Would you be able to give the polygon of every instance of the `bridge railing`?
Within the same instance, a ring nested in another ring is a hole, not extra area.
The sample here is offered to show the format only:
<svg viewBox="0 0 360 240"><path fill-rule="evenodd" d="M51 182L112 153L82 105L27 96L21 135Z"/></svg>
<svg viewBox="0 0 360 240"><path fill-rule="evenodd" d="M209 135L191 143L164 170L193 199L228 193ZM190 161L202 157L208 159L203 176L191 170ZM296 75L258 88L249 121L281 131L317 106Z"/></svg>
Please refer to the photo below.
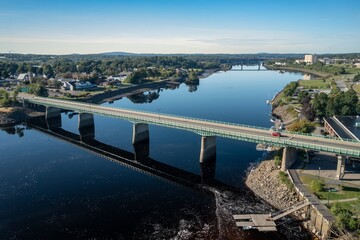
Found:
<svg viewBox="0 0 360 240"><path fill-rule="evenodd" d="M90 111L93 112L104 115L108 115L119 116L119 114L109 114L108 112L97 110L91 109L91 107L105 107L96 104L77 102L71 102L75 104L80 104L75 107L74 106L70 107L67 105L66 101L62 100L54 99L48 99L50 100L41 98L33 98L27 100L39 104L50 105L54 107L59 107L65 109L72 108L86 112ZM244 124L226 122L215 120L203 119L194 117L175 115L176 114L159 113L141 110L136 110L128 108L114 108L106 106L106 110L116 109L128 111L138 112L146 114L159 115L159 122L162 116L173 117L192 120L219 124L231 126L235 126L255 129L267 131L269 130L269 128ZM316 137L326 139L338 140L337 138L329 136L325 136L321 135L304 133L289 131L284 130L282 133L293 135L299 135ZM343 139L344 141L351 142L360 143L356 140L350 139ZM145 118L136 117L137 120L149 121L149 119L145 117ZM127 119L134 119L136 118L128 117L122 116ZM56 103L50 102L52 100L56 100ZM158 121L153 121L154 124ZM129 113L125 115L130 115Z"/></svg>

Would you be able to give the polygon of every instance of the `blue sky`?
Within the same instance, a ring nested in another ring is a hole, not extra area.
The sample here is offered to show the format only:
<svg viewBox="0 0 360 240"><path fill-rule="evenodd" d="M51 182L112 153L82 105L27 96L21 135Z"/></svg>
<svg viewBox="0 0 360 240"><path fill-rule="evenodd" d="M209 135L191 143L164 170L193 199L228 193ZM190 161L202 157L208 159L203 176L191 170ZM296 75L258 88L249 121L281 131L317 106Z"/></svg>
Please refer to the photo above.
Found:
<svg viewBox="0 0 360 240"><path fill-rule="evenodd" d="M36 53L51 54L84 53L94 53L116 51L143 53L252 53L265 52L288 53L319 53L360 52L360 0L304 0L300 1L262 0L251 1L239 0L218 1L204 0L166 0L133 0L129 1L113 0L31 0L0 0L0 52Z"/></svg>

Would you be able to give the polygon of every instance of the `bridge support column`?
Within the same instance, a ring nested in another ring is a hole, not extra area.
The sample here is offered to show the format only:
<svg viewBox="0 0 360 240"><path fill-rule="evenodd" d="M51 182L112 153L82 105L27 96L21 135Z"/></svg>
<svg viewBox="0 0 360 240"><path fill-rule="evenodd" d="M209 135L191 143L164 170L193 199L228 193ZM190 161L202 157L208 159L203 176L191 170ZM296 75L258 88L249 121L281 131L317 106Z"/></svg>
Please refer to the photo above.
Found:
<svg viewBox="0 0 360 240"><path fill-rule="evenodd" d="M294 148L289 147L285 147L283 150L283 152L281 168L282 171L286 171L287 169L291 167L291 166L296 160L296 149Z"/></svg>
<svg viewBox="0 0 360 240"><path fill-rule="evenodd" d="M78 127L79 129L83 128L92 127L94 126L94 119L93 114L85 113L79 113L78 118Z"/></svg>
<svg viewBox="0 0 360 240"><path fill-rule="evenodd" d="M338 161L337 162L336 179L340 180L341 179L342 179L345 173L345 157L340 155L338 156L337 157Z"/></svg>
<svg viewBox="0 0 360 240"><path fill-rule="evenodd" d="M135 161L142 162L143 162L147 160L149 156L149 141L143 141L143 142L135 144L133 144L134 152L134 157Z"/></svg>
<svg viewBox="0 0 360 240"><path fill-rule="evenodd" d="M59 108L51 107L46 107L46 119L57 118L61 117L61 110Z"/></svg>
<svg viewBox="0 0 360 240"><path fill-rule="evenodd" d="M78 127L80 135L80 140L84 142L84 141L95 138L95 130L94 119L93 114L85 113L79 113L78 118Z"/></svg>
<svg viewBox="0 0 360 240"><path fill-rule="evenodd" d="M204 162L200 162L201 178L201 183L205 183L210 180L212 180L215 178L216 168L216 157L215 155L212 159L208 159L208 160Z"/></svg>
<svg viewBox="0 0 360 240"><path fill-rule="evenodd" d="M133 127L133 131L132 144L137 144L143 142L149 141L149 128L148 124L142 123L134 123Z"/></svg>
<svg viewBox="0 0 360 240"><path fill-rule="evenodd" d="M216 157L216 137L214 136L202 136L201 143L200 159L200 163L203 163Z"/></svg>
<svg viewBox="0 0 360 240"><path fill-rule="evenodd" d="M49 129L61 128L62 124L61 119L61 110L58 108L50 107L46 107L46 113L45 117L48 128Z"/></svg>

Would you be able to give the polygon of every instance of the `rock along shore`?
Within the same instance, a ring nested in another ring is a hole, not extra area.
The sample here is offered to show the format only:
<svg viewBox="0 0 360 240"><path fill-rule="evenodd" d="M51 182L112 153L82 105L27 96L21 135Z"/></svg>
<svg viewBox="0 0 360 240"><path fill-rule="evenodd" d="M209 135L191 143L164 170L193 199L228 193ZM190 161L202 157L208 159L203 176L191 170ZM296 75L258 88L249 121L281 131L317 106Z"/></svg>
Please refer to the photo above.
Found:
<svg viewBox="0 0 360 240"><path fill-rule="evenodd" d="M293 188L290 188L280 181L279 173L280 171L280 167L277 167L274 160L270 160L266 159L268 160L264 160L252 169L248 174L245 183L248 188L256 195L260 198L274 207L280 210L293 205L300 202L298 196L296 192ZM303 227L307 229L308 235L311 239L319 239L310 233L314 233L314 228L309 221L303 221ZM305 212L299 211L292 214L291 218L295 219L305 219L306 215Z"/></svg>

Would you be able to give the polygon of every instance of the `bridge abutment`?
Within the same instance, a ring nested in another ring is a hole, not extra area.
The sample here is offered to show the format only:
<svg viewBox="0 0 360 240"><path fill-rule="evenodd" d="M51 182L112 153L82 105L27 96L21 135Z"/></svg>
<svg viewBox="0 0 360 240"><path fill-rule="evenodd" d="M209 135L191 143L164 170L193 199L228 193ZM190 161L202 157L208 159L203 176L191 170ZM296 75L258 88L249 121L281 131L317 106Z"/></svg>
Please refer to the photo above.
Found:
<svg viewBox="0 0 360 240"><path fill-rule="evenodd" d="M291 147L285 147L283 150L283 152L281 168L282 171L286 171L294 162L295 164L296 158L296 149Z"/></svg>
<svg viewBox="0 0 360 240"><path fill-rule="evenodd" d="M134 123L133 126L133 131L132 144L137 144L143 142L149 142L149 128L148 124L142 123Z"/></svg>
<svg viewBox="0 0 360 240"><path fill-rule="evenodd" d="M202 136L201 143L200 159L200 163L205 163L205 162L210 160L216 158L216 137L214 136Z"/></svg>
<svg viewBox="0 0 360 240"><path fill-rule="evenodd" d="M341 179L342 179L345 173L345 157L340 155L338 156L337 157L337 162L336 179L340 180Z"/></svg>

